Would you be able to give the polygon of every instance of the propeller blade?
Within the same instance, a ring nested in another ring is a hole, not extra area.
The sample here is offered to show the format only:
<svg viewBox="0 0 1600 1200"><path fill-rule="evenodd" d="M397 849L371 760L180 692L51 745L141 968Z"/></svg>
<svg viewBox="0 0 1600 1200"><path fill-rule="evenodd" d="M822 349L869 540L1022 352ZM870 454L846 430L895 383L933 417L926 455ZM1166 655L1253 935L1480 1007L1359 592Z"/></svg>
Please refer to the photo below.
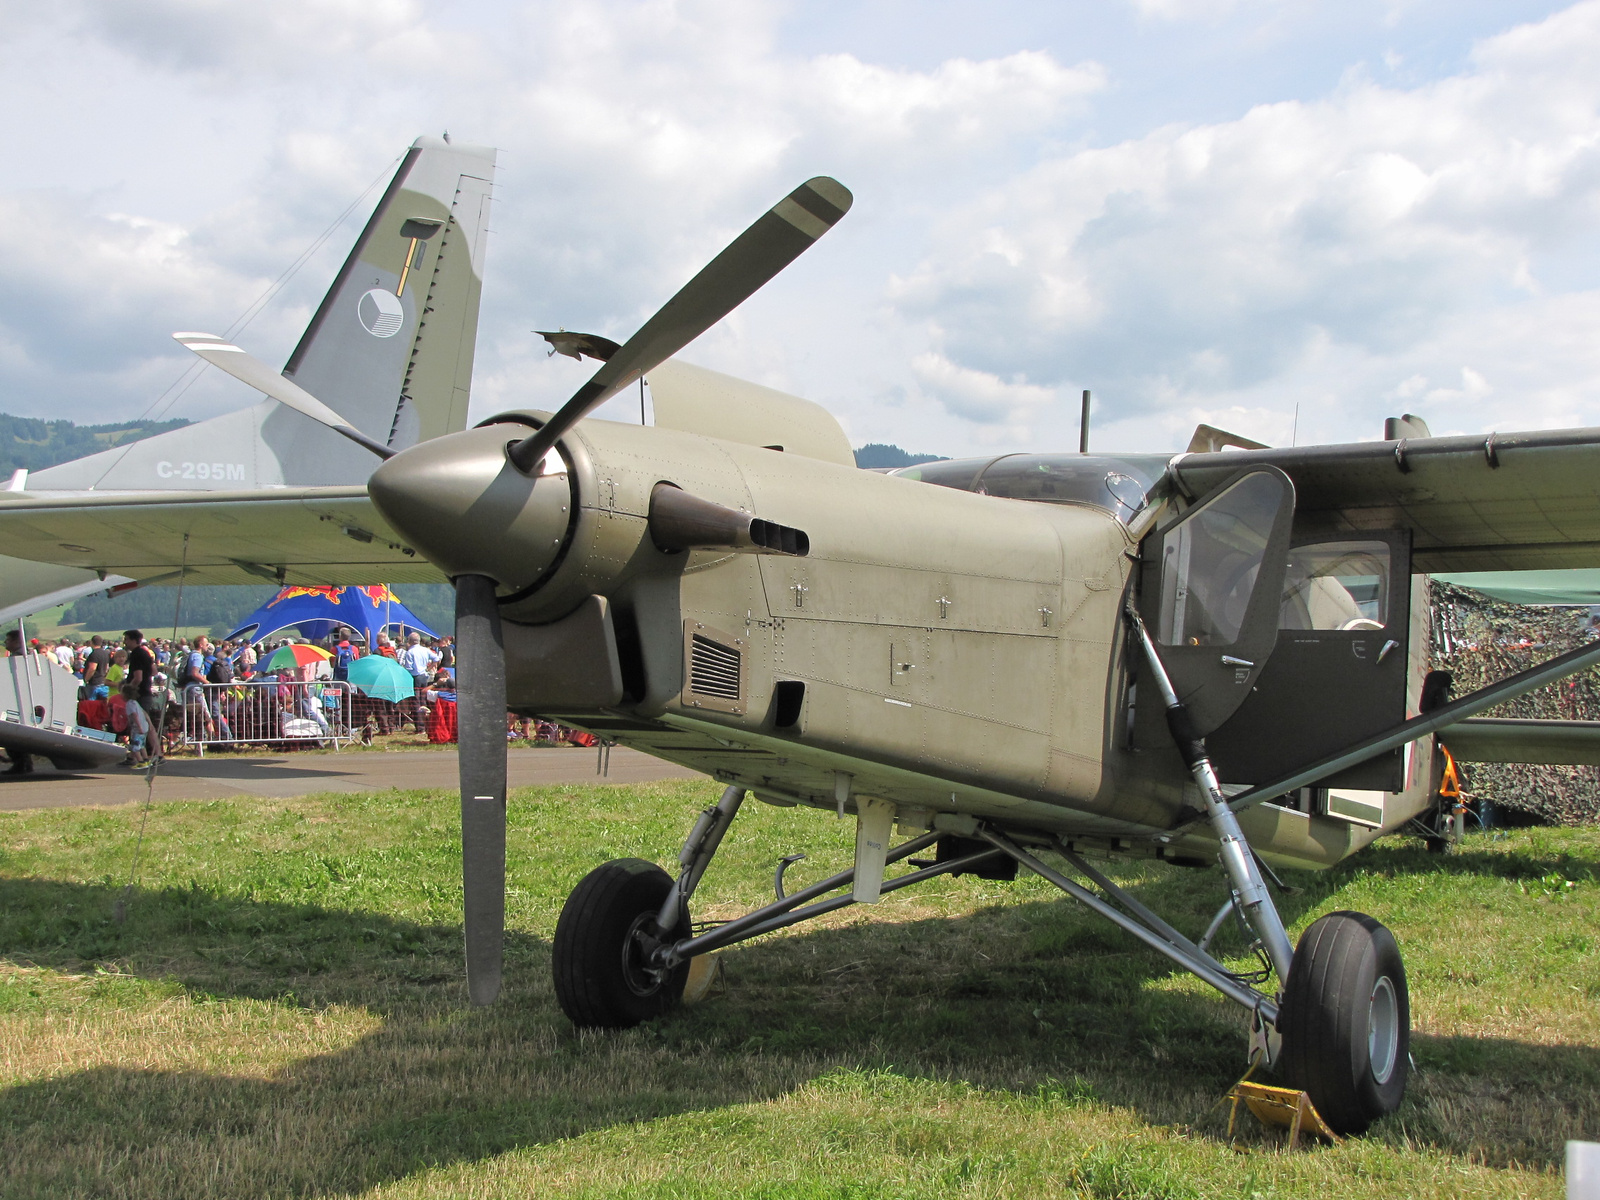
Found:
<svg viewBox="0 0 1600 1200"><path fill-rule="evenodd" d="M500 618L492 578L466 574L455 581L459 763L462 816L464 919L467 978L471 1002L479 1007L493 1003L501 987L505 899L506 773L506 679Z"/></svg>
<svg viewBox="0 0 1600 1200"><path fill-rule="evenodd" d="M706 266L614 353L542 429L512 446L509 455L514 465L526 474L532 473L554 443L582 417L674 354L738 306L827 232L850 208L853 198L847 188L827 176L818 176L801 185L750 226Z"/></svg>
<svg viewBox="0 0 1600 1200"><path fill-rule="evenodd" d="M177 332L172 337L203 359L273 399L330 428L384 459L395 456L394 450L359 431L335 411L303 389L248 353L212 334L193 332Z"/></svg>

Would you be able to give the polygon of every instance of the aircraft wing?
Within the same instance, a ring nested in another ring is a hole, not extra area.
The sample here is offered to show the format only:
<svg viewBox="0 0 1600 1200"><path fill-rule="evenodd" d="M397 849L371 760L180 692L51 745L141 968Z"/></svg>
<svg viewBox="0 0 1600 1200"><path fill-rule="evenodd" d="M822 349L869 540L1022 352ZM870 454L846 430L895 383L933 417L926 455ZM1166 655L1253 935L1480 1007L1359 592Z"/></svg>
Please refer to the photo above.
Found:
<svg viewBox="0 0 1600 1200"><path fill-rule="evenodd" d="M83 493L55 496L22 494L0 500L0 544L15 557L145 579L186 566L190 583L239 584L265 580L296 584L344 584L442 582L444 576L400 539L375 510L363 486L341 486L202 493L160 492Z"/></svg>
<svg viewBox="0 0 1600 1200"><path fill-rule="evenodd" d="M1407 528L1413 533L1413 570L1424 573L1600 567L1600 427L1523 433L1420 438L1366 443L1184 454L1173 461L1168 473L1185 492L1200 496L1247 466L1269 463L1287 472L1297 489L1297 524L1353 534L1368 530Z"/></svg>

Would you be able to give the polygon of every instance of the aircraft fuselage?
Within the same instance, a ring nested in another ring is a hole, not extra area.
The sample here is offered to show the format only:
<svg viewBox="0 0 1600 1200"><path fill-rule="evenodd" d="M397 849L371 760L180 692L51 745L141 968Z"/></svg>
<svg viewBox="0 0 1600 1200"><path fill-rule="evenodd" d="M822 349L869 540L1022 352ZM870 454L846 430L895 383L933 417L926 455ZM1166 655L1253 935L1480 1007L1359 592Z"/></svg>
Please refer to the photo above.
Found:
<svg viewBox="0 0 1600 1200"><path fill-rule="evenodd" d="M1216 853L1206 826L1164 845L1157 836L1192 817L1190 776L1171 745L1141 745L1132 736L1122 610L1140 550L1114 506L1002 499L673 430L588 420L565 436L562 468L531 480L506 462L504 445L540 417L513 413L482 427L420 445L378 470L369 488L379 509L449 574L484 573L499 582L511 707L558 719L748 789L768 802L854 810L858 795L893 803L901 827L958 830L964 817L988 818L1015 830L1066 835L1082 847L1209 862ZM660 484L806 533L806 556L710 549L662 551L651 538L651 497ZM1315 814L1263 806L1246 815L1255 847L1270 860L1324 866L1354 851L1381 831ZM1386 806L1384 825L1398 824L1410 802Z"/></svg>

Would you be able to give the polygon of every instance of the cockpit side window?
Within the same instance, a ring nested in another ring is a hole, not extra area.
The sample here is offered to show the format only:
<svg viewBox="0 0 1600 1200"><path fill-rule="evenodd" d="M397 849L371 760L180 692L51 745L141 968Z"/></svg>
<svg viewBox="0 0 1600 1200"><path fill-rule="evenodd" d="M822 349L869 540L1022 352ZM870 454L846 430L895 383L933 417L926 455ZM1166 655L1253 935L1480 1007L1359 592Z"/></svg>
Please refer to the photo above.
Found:
<svg viewBox="0 0 1600 1200"><path fill-rule="evenodd" d="M1390 548L1386 542L1349 540L1324 542L1290 548L1279 622L1281 630L1370 630L1384 628L1388 619L1386 610L1390 571Z"/></svg>
<svg viewBox="0 0 1600 1200"><path fill-rule="evenodd" d="M1161 583L1157 639L1161 644L1184 646L1227 646L1237 641L1280 508L1286 503L1284 483L1264 472L1248 475L1171 527L1163 536L1160 549Z"/></svg>

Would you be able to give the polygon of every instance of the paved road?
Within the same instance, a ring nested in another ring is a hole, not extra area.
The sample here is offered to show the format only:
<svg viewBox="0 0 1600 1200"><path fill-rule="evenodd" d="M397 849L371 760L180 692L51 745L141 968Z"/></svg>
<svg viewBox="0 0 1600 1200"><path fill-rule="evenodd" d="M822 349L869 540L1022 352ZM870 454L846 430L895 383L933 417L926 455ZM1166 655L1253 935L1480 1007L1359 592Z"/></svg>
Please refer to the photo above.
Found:
<svg viewBox="0 0 1600 1200"><path fill-rule="evenodd" d="M457 786L457 753L453 750L292 754L249 758L215 754L203 759L169 759L162 768L155 787L156 800L219 799L241 794L286 797L324 791L344 792ZM597 751L578 748L514 748L508 752L508 780L511 787L559 783L606 782L622 784L697 777L695 772L620 746L611 750L608 776L602 779L596 775ZM55 772L46 760L38 759L39 769L34 775L15 777L0 775L0 810L135 803L146 798L145 773L119 768L100 773Z"/></svg>

